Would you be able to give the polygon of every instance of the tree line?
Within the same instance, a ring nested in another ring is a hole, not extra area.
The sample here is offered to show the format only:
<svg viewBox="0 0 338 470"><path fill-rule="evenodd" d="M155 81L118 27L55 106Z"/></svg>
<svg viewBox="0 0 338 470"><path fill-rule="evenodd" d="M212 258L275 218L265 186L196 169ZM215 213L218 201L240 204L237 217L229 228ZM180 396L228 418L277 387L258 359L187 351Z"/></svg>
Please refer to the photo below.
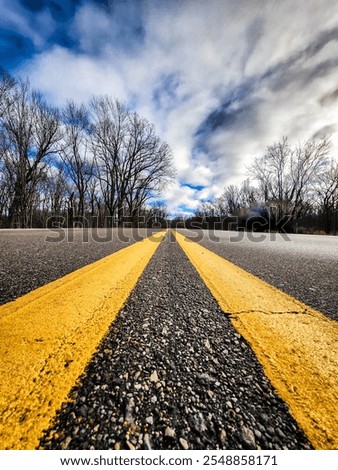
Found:
<svg viewBox="0 0 338 470"><path fill-rule="evenodd" d="M158 203L149 207L149 200L158 196L175 175L171 148L157 136L154 125L120 101L109 96L94 96L88 106L71 101L62 109L49 105L39 91L32 90L28 81L17 80L4 71L0 71L0 227L41 227L58 222L70 226L88 224L99 226L121 225L126 222L135 223L149 218L164 219L167 215L164 206Z"/></svg>
<svg viewBox="0 0 338 470"><path fill-rule="evenodd" d="M248 176L241 185L230 185L225 187L221 196L205 202L198 207L190 224L203 221L215 226L221 224L223 228L234 227L238 229L265 231L271 230L293 232L306 231L304 232L323 231L334 234L338 229L338 164L330 157L332 146L330 138L326 137L316 140L309 140L292 147L289 143L287 136L278 141L267 147L265 153L255 158L250 166L246 170Z"/></svg>
<svg viewBox="0 0 338 470"><path fill-rule="evenodd" d="M159 202L150 204L175 177L172 153L169 145L158 137L154 125L120 101L109 96L94 96L87 106L70 101L61 109L49 105L39 91L32 90L28 81L17 80L0 69L0 227L44 227L57 224L69 226L120 226L125 223L151 225L156 222L166 226L168 214L165 204ZM183 224L190 226L228 228L256 230L284 230L289 232L322 230L329 234L338 230L338 164L331 157L332 145L329 137L307 141L292 147L286 136L271 145L246 168L247 177L240 186L228 185L220 196L200 204L193 217L186 220L174 219L171 225Z"/></svg>

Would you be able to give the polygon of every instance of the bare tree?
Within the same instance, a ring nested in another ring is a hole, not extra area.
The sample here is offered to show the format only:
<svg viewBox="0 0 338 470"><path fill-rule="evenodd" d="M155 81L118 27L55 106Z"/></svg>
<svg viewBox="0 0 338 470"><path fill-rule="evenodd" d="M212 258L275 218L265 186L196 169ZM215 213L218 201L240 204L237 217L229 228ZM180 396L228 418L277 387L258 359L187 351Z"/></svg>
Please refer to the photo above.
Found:
<svg viewBox="0 0 338 470"><path fill-rule="evenodd" d="M235 185L230 185L226 187L225 186L222 196L223 201L225 206L228 213L229 214L233 215L237 214L238 210L241 209L241 205L242 201L241 200L240 189Z"/></svg>
<svg viewBox="0 0 338 470"><path fill-rule="evenodd" d="M43 181L43 188L47 202L49 213L49 215L60 216L66 212L67 207L67 203L71 190L65 174L62 167L50 167L47 172Z"/></svg>
<svg viewBox="0 0 338 470"><path fill-rule="evenodd" d="M291 150L288 142L287 137L283 137L280 141L267 147L266 153L261 157L255 159L249 170L252 176L259 182L260 188L265 204L276 206L276 217L280 221L286 213L289 213L289 205L290 201L289 197L291 190L290 172Z"/></svg>
<svg viewBox="0 0 338 470"><path fill-rule="evenodd" d="M194 212L194 216L197 217L204 219L208 218L213 217L217 214L217 209L215 203L215 199L209 199L211 200L201 202Z"/></svg>
<svg viewBox="0 0 338 470"><path fill-rule="evenodd" d="M239 215L239 213L245 209L248 209L258 204L257 200L258 198L257 189L250 184L249 178L248 178L242 182L241 186L233 185L226 186L221 196L217 198L213 201L217 214L221 216L228 215Z"/></svg>
<svg viewBox="0 0 338 470"><path fill-rule="evenodd" d="M261 157L255 159L249 170L252 176L259 182L261 191L266 205L276 207L275 215L278 221L282 220L285 215L289 217L292 223L293 229L297 231L298 220L304 213L309 206L310 195L316 175L328 164L328 157L331 147L331 143L329 138L324 138L320 140L314 141L309 140L293 149L289 146L287 138L285 136L282 140L267 147L266 153Z"/></svg>
<svg viewBox="0 0 338 470"><path fill-rule="evenodd" d="M224 194L219 197L216 197L212 202L212 204L214 208L214 214L220 217L224 217L228 215L229 214L227 202L225 198L224 199Z"/></svg>
<svg viewBox="0 0 338 470"><path fill-rule="evenodd" d="M149 198L158 194L163 188L174 176L171 151L167 143L161 141L155 132L154 126L136 113L129 110L126 105L109 97L94 98L92 105L94 119L92 139L92 148L96 160L98 177L100 181L101 191L110 216L118 218L118 223L122 224L124 212L127 210L130 217L135 218L137 213Z"/></svg>
<svg viewBox="0 0 338 470"><path fill-rule="evenodd" d="M334 232L338 227L336 225L336 215L338 211L338 163L333 161L332 161L329 167L324 171L320 172L317 176L315 190L319 204L319 210L322 215L324 224L324 229L326 233L330 233L333 228Z"/></svg>
<svg viewBox="0 0 338 470"><path fill-rule="evenodd" d="M66 176L71 180L75 187L75 191L73 197L77 202L75 212L72 216L80 217L84 219L85 215L86 201L86 196L88 196L89 182L93 176L94 162L93 157L88 155L89 151L89 136L90 124L88 112L84 105L76 105L73 101L69 101L62 115L64 126L64 130L63 135L64 145L60 153L64 164L63 169Z"/></svg>
<svg viewBox="0 0 338 470"><path fill-rule="evenodd" d="M168 219L168 209L164 201L159 200L154 202L153 202L146 206L144 206L140 212L140 214L142 217L142 223L144 223L149 227L159 227L166 228L168 224L167 217Z"/></svg>
<svg viewBox="0 0 338 470"><path fill-rule="evenodd" d="M13 102L13 95L11 92L15 85L15 79L3 69L0 69L0 118L2 117L6 110L10 107Z"/></svg>
<svg viewBox="0 0 338 470"><path fill-rule="evenodd" d="M120 175L125 182L123 186L124 192L121 196L125 198L130 216L134 219L143 206L150 198L158 195L172 179L174 175L172 164L172 154L169 146L166 142L162 142L156 134L154 126L149 123L146 119L139 117L137 113L132 113L129 117L129 135L128 150L123 163L125 171Z"/></svg>
<svg viewBox="0 0 338 470"><path fill-rule="evenodd" d="M5 224L5 220L7 216L9 208L9 207L8 203L10 198L6 176L2 170L1 165L0 166L0 225Z"/></svg>
<svg viewBox="0 0 338 470"><path fill-rule="evenodd" d="M95 158L97 175L99 179L102 196L109 215L112 219L116 214L118 205L121 206L120 195L122 191L120 179L120 166L119 161L124 150L124 142L126 138L126 124L128 115L128 111L125 105L106 96L102 98L94 98L92 102L93 120L92 148Z"/></svg>
<svg viewBox="0 0 338 470"><path fill-rule="evenodd" d="M259 206L259 193L257 189L253 185L252 186L249 177L242 182L242 183L239 189L239 200L240 204L243 209L248 209Z"/></svg>
<svg viewBox="0 0 338 470"><path fill-rule="evenodd" d="M58 111L45 103L40 94L30 92L29 83L21 83L13 90L13 101L4 111L1 122L1 130L3 146L3 153L2 166L9 189L9 194L11 198L9 210L9 216L12 227L29 227L32 223L32 214L37 183L43 176L48 163L47 158L53 154L61 137Z"/></svg>
<svg viewBox="0 0 338 470"><path fill-rule="evenodd" d="M332 146L329 138L325 138L315 141L311 140L297 146L295 150L292 154L290 165L290 177L291 185L289 199L291 203L291 218L297 224L298 220L304 213L306 209L311 203L309 200L311 191L313 187L318 174L327 168L329 161L328 157Z"/></svg>

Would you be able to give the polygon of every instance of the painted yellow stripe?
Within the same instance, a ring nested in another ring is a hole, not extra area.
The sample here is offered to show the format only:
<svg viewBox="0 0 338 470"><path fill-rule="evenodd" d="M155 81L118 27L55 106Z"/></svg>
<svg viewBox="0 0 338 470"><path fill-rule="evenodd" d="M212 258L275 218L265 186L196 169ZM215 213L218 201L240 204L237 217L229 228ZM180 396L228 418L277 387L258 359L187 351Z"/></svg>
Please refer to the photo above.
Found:
<svg viewBox="0 0 338 470"><path fill-rule="evenodd" d="M147 264L166 233L162 232L113 254L34 291L0 308L0 449L33 449L37 446L43 430L47 428L50 422L83 371L110 325L125 302Z"/></svg>
<svg viewBox="0 0 338 470"><path fill-rule="evenodd" d="M175 234L178 242L224 311L230 314L232 323L241 335L248 341L264 369L267 376L280 395L288 405L292 414L306 434L314 447L318 449L338 449L338 324L292 297L287 295L212 252L176 232Z"/></svg>

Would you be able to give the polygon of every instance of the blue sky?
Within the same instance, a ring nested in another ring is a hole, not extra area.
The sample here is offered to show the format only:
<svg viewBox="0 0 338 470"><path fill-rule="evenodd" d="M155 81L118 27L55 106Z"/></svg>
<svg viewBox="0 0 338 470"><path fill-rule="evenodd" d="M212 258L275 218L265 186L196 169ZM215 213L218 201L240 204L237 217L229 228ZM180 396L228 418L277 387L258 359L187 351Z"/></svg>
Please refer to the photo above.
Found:
<svg viewBox="0 0 338 470"><path fill-rule="evenodd" d="M287 135L292 143L331 133L336 156L338 141L338 2L326 0L100 0L0 0L0 66L18 76L29 77L32 86L40 89L51 103L61 106L70 98L86 103L93 95L108 94L126 101L155 125L159 134L172 147L178 180L163 194L171 214L193 211L201 201L220 194L225 185L238 184L247 177L246 168L255 157L262 154L266 146Z"/></svg>

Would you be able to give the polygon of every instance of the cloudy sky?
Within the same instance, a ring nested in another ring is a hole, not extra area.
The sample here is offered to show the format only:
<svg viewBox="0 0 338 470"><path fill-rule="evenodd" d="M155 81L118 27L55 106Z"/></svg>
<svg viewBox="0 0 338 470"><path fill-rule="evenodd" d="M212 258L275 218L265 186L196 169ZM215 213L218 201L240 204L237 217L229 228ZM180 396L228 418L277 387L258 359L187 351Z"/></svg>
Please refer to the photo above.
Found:
<svg viewBox="0 0 338 470"><path fill-rule="evenodd" d="M156 125L157 132L172 147L177 173L177 181L164 195L172 214L193 211L201 201L220 194L226 184L239 184L246 176L246 167L254 157L262 154L266 146L287 135L292 143L331 134L338 155L338 0L171 0L0 0L0 66L18 76L29 77L31 84L42 91L49 102L61 106L70 98L87 103L93 95L106 94L122 99Z"/></svg>

